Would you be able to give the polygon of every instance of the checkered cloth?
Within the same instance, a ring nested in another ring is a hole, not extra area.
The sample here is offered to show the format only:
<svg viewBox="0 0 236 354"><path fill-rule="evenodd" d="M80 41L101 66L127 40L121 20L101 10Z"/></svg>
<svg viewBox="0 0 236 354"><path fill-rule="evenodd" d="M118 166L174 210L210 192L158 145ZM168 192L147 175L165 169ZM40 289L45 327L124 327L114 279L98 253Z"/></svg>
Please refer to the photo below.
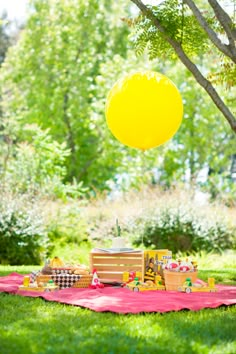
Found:
<svg viewBox="0 0 236 354"><path fill-rule="evenodd" d="M59 286L60 289L69 288L73 286L73 284L81 278L81 275L77 275L73 274L72 275L68 274L56 274L51 276L55 284Z"/></svg>
<svg viewBox="0 0 236 354"><path fill-rule="evenodd" d="M54 282L59 288L60 289L69 288L73 286L75 282L79 280L81 277L81 275L69 274L53 274L49 276L51 277L51 278ZM37 277L38 276L42 273L39 271L34 271L30 274L31 280L31 282L35 282Z"/></svg>
<svg viewBox="0 0 236 354"><path fill-rule="evenodd" d="M33 271L32 273L31 271L30 278L31 282L34 283L35 282L37 277L41 272L39 271Z"/></svg>

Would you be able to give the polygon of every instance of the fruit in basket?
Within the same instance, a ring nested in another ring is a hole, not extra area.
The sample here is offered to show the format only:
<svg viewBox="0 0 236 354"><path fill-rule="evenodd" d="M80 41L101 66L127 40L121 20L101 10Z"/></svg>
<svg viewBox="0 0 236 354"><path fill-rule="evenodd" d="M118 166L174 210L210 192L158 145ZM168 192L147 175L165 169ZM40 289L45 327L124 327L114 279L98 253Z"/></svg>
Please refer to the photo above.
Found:
<svg viewBox="0 0 236 354"><path fill-rule="evenodd" d="M50 262L49 266L52 268L57 268L64 267L64 262L58 257L54 257Z"/></svg>

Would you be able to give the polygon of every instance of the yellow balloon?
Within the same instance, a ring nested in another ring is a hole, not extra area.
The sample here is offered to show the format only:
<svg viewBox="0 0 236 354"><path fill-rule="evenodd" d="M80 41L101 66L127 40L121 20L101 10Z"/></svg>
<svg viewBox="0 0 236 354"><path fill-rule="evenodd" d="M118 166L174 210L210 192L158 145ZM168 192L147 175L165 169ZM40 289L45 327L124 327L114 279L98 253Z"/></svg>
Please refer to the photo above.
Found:
<svg viewBox="0 0 236 354"><path fill-rule="evenodd" d="M158 146L170 139L177 131L182 121L183 107L181 96L178 90L171 80L160 73L149 71L144 72L138 72L127 76L117 81L110 91L107 98L105 111L107 124L112 133L119 141L128 146L144 150Z"/></svg>

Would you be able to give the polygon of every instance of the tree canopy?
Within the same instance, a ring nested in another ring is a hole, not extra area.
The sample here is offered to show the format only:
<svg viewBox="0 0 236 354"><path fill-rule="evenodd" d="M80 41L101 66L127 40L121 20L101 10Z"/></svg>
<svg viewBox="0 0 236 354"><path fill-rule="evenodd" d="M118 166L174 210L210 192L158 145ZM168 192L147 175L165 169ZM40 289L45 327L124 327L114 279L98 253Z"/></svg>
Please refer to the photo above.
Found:
<svg viewBox="0 0 236 354"><path fill-rule="evenodd" d="M20 34L18 42L9 49L1 67L0 84L2 109L0 143L0 183L3 176L11 188L19 188L24 193L28 188L55 193L57 197L68 193L78 196L85 186L96 192L116 188L139 187L141 183L159 183L166 188L180 182L201 186L215 195L224 188L233 191L232 180L230 173L231 160L236 150L236 141L234 132L212 100L198 84L187 68L178 60L178 54L168 41L166 36L177 43L209 83L217 86L218 95L224 100L224 105L233 108L234 98L235 67L231 65L232 59L216 49L186 4L179 1L167 0L156 6L145 6L148 12L130 20L135 14L133 3L122 0L118 2L87 0L75 1L31 0L31 14ZM105 122L104 110L107 93L118 78L143 69L155 70L167 75L177 86L183 98L184 114L182 125L174 138L159 148L143 152L123 146L112 136ZM218 34L223 31L206 3L199 1L200 6L209 26ZM156 17L168 33L163 33L154 24ZM199 177L204 169L206 176L204 181ZM132 44L139 55L135 56Z"/></svg>
<svg viewBox="0 0 236 354"><path fill-rule="evenodd" d="M178 57L185 66L193 75L197 82L201 85L211 98L214 103L224 116L230 125L232 130L236 133L236 119L232 111L235 107L230 108L229 104L226 103L227 98L222 98L222 94L218 93L210 78L214 78L214 81L222 81L226 83L229 88L235 86L236 76L236 47L235 43L236 37L236 29L233 17L229 12L228 14L219 1L213 0L208 0L208 5L202 6L201 2L195 2L191 0L166 0L155 6L146 5L140 0L131 0L141 10L141 15L135 21L135 32L133 37L138 53L142 52L147 47L151 59L161 56L174 58ZM221 68L206 75L199 67L199 60L204 54L208 55L210 51L214 51L218 67L221 63ZM230 1L232 11L234 1Z"/></svg>
<svg viewBox="0 0 236 354"><path fill-rule="evenodd" d="M129 30L121 21L117 21L117 5L109 1L84 0L79 2L71 1L59 1L35 0L31 2L33 10L19 41L16 46L12 47L2 69L3 94L4 108L8 117L15 118L20 126L26 123L37 123L44 129L50 128L50 134L60 142L65 141L70 151L67 161L68 172L67 177L69 181L74 177L96 187L100 186L109 178L111 171L115 171L118 165L119 153L111 149L112 154L109 155L109 147L111 143L110 134L105 128L105 123L102 115L93 113L92 104L95 96L99 93L100 85L96 80L100 72L100 66L113 57L115 53L126 56L126 36ZM20 130L17 138L21 137ZM106 153L103 152L106 146ZM122 12L118 15L122 17Z"/></svg>

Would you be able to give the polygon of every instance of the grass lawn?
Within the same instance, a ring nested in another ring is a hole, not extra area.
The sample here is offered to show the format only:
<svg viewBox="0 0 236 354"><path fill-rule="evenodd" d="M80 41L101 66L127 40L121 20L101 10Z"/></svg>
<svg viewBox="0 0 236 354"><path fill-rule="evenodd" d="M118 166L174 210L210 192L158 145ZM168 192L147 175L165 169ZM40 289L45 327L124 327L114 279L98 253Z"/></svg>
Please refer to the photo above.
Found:
<svg viewBox="0 0 236 354"><path fill-rule="evenodd" d="M232 354L236 353L236 306L222 307L215 309L207 309L196 312L189 311L173 312L162 314L155 313L149 314L123 315L108 313L97 313L86 309L44 301L38 298L29 298L0 293L0 354L55 353L110 353L130 353L193 353ZM236 284L235 264L226 261L223 265L224 269L220 270L216 265L216 261L211 258L208 263L204 257L204 268L199 273L199 277L206 280L208 276L214 276L217 283ZM5 275L15 271L24 274L41 267L20 267L0 266L0 275ZM233 259L235 255L228 256Z"/></svg>

